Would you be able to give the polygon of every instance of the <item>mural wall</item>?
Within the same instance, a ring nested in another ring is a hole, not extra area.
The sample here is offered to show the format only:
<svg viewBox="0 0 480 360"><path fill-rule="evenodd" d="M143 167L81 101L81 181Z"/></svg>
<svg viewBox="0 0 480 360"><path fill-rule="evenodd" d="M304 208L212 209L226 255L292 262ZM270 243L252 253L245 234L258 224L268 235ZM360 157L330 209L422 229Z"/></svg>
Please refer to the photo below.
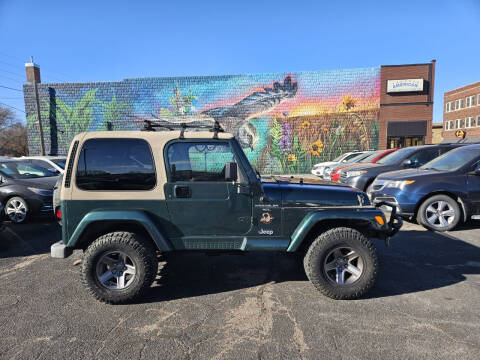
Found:
<svg viewBox="0 0 480 360"><path fill-rule="evenodd" d="M194 77L128 79L118 82L39 84L42 120L47 151L52 154L65 154L74 135L84 131L107 130L129 130L142 128L144 119L161 119L165 121L186 121L199 118L217 120L228 130L235 134L253 165L263 173L309 173L313 164L331 159L349 150L378 148L380 81L380 67L345 70ZM39 136L32 85L24 85L30 155L40 153Z"/></svg>

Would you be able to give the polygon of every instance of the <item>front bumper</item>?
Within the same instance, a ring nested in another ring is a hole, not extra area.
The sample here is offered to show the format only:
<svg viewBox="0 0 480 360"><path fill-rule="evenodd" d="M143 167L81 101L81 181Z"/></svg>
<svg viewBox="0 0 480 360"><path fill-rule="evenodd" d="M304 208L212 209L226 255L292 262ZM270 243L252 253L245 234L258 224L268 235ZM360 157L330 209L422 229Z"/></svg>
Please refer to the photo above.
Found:
<svg viewBox="0 0 480 360"><path fill-rule="evenodd" d="M394 189L390 191L385 190L383 191L373 192L368 194L371 201L375 206L380 203L385 203L391 206L395 206L397 214L405 217L409 217L413 216L415 212L416 202L407 199L405 194L400 193Z"/></svg>
<svg viewBox="0 0 480 360"><path fill-rule="evenodd" d="M390 218L386 225L386 230L378 234L382 239L386 242L387 246L391 237L392 237L399 231L403 224L402 218L397 213L396 206L383 202L379 202L374 205L379 208L385 206L391 208Z"/></svg>
<svg viewBox="0 0 480 360"><path fill-rule="evenodd" d="M66 258L70 256L73 252L73 248L68 247L61 241L54 243L51 247L51 257L54 258Z"/></svg>
<svg viewBox="0 0 480 360"><path fill-rule="evenodd" d="M362 191L364 191L365 188L370 179L369 177L364 175L360 175L360 176L344 178L340 177L340 182L342 183L358 189Z"/></svg>

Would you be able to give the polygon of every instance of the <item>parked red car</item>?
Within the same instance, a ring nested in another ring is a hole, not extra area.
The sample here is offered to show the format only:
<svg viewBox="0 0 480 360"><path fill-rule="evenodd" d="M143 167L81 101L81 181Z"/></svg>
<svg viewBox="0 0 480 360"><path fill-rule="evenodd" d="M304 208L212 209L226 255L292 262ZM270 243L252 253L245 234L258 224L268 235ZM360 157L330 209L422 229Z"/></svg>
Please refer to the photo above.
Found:
<svg viewBox="0 0 480 360"><path fill-rule="evenodd" d="M363 163L374 163L376 162L387 155L396 151L398 149L389 149L385 150L380 150L375 152L360 162ZM353 163L355 164L348 164L340 166L334 168L330 175L331 181L333 181L338 182L341 172L344 168L347 168L353 166L358 165L358 163Z"/></svg>

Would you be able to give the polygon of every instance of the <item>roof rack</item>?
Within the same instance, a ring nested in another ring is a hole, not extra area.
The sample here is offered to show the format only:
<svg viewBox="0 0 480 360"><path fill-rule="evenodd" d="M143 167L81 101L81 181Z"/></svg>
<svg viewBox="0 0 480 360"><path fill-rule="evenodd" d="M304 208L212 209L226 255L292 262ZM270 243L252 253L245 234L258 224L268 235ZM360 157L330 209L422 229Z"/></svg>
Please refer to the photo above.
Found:
<svg viewBox="0 0 480 360"><path fill-rule="evenodd" d="M214 120L207 119L197 120L193 120L186 122L173 122L166 120L160 120L144 120L142 131L157 131L154 129L159 128L166 129L170 131L180 130L180 139L184 139L184 134L187 129L207 129L211 132L215 132L214 133L213 139L218 139L218 132L224 132L224 130L218 121ZM206 124L205 121L211 122L213 124Z"/></svg>

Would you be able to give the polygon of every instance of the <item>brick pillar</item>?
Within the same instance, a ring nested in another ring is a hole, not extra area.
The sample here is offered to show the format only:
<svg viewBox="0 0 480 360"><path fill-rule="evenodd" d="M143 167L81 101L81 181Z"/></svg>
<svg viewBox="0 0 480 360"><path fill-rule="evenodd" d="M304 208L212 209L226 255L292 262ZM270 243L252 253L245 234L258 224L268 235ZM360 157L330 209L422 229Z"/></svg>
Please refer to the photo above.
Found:
<svg viewBox="0 0 480 360"><path fill-rule="evenodd" d="M41 83L40 71L40 67L39 65L32 62L30 62L25 64L27 83L31 84L36 83Z"/></svg>

